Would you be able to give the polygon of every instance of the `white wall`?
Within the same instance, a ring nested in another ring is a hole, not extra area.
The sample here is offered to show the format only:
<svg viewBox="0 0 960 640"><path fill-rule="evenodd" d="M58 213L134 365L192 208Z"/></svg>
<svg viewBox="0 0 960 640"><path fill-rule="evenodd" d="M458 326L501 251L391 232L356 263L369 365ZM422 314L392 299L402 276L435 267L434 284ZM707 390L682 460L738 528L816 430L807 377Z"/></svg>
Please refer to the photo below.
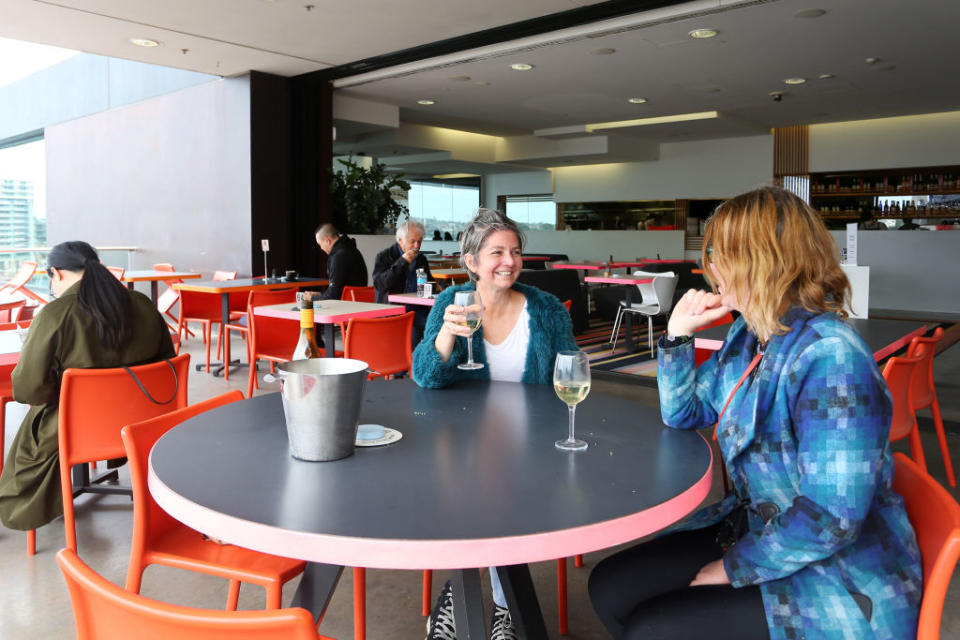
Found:
<svg viewBox="0 0 960 640"><path fill-rule="evenodd" d="M665 144L661 145L659 161L563 167L553 168L556 202L620 201L689 198L727 198L772 180L772 135Z"/></svg>
<svg viewBox="0 0 960 640"><path fill-rule="evenodd" d="M250 274L251 215L249 78L244 77L214 81L46 128L46 156L48 195L48 243L82 238L94 245L137 246L143 250L132 255L131 268L149 268L154 262L172 262L177 268L207 272L222 268Z"/></svg>
<svg viewBox="0 0 960 640"><path fill-rule="evenodd" d="M815 125L810 126L810 172L935 166L960 164L960 111L942 113Z"/></svg>

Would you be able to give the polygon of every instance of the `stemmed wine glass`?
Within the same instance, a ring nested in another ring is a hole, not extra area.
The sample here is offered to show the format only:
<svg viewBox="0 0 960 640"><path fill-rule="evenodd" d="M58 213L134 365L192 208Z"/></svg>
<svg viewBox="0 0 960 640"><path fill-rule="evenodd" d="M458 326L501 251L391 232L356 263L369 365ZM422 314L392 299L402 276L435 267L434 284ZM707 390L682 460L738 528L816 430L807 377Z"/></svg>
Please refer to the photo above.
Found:
<svg viewBox="0 0 960 640"><path fill-rule="evenodd" d="M559 440L554 444L558 449L566 451L582 451L587 449L587 443L574 437L575 410L578 403L585 399L589 392L591 384L589 361L586 352L578 351L559 351L556 357L553 378L554 388L559 398L568 405L569 413L569 422L568 437L564 440Z"/></svg>
<svg viewBox="0 0 960 640"><path fill-rule="evenodd" d="M484 368L484 364L474 362L472 348L472 337L474 332L480 327L482 320L482 307L478 310L471 310L465 313L466 319L463 324L471 330L471 334L466 338L468 349L468 362L459 364L458 368L464 370L474 370ZM470 291L462 291L455 293L454 304L464 307L481 306L481 301L478 292L474 290Z"/></svg>

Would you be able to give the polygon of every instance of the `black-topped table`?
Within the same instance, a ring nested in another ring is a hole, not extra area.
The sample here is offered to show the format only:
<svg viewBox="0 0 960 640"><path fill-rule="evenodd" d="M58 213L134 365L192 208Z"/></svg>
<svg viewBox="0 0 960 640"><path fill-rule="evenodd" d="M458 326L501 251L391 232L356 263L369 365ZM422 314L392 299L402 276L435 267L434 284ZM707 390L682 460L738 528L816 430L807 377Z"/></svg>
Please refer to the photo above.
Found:
<svg viewBox="0 0 960 640"><path fill-rule="evenodd" d="M874 354L875 360L879 361L909 344L913 337L923 335L928 325L922 322L900 320L851 318L846 321L856 329ZM721 349L731 325L727 324L705 329L695 334L695 347L716 350Z"/></svg>
<svg viewBox="0 0 960 640"><path fill-rule="evenodd" d="M698 433L664 428L658 412L622 398L593 393L579 406L577 435L591 445L587 451L573 454L556 450L553 443L566 434L567 410L550 386L474 381L443 390L422 389L406 380L368 382L360 420L399 429L403 439L381 448L358 448L350 458L326 463L302 462L289 457L280 394L271 394L228 405L192 419L163 436L151 453L149 488L161 506L179 520L209 535L256 550L323 563L309 565L294 602L319 613L325 606L343 566L401 569L456 569L454 583L458 636L487 639L476 567L497 566L515 622L533 639L547 636L526 564L598 550L642 537L676 522L697 507L710 490L712 457L709 446Z"/></svg>

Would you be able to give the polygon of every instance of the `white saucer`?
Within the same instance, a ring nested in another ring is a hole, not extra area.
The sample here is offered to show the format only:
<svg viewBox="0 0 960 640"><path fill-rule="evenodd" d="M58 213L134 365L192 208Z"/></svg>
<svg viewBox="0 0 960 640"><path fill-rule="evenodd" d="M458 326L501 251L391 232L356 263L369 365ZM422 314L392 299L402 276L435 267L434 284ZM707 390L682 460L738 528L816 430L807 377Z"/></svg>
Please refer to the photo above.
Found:
<svg viewBox="0 0 960 640"><path fill-rule="evenodd" d="M372 447L386 445L399 441L403 436L403 434L397 430L388 427L384 427L384 435L375 439L362 439L358 438L355 442L355 446L360 447Z"/></svg>

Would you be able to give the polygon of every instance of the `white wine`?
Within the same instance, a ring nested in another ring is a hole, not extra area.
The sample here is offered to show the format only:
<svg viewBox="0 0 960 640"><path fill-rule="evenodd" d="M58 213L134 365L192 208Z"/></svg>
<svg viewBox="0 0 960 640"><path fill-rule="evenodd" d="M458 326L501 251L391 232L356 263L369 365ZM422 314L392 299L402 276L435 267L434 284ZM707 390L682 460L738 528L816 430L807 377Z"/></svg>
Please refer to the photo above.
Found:
<svg viewBox="0 0 960 640"><path fill-rule="evenodd" d="M472 317L463 322L462 324L471 330L471 334L475 332L480 326L482 321L481 317Z"/></svg>
<svg viewBox="0 0 960 640"><path fill-rule="evenodd" d="M588 394L590 390L590 383L588 382L585 384L574 384L566 385L558 383L554 383L554 389L560 399L568 405L575 405L581 402Z"/></svg>

